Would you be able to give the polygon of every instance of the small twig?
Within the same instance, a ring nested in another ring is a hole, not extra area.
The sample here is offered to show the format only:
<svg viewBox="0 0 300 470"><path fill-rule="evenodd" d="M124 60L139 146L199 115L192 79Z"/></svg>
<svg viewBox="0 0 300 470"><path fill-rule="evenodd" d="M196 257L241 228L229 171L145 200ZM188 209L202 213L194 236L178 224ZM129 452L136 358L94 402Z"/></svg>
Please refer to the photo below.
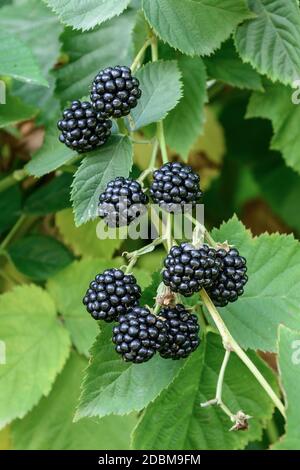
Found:
<svg viewBox="0 0 300 470"><path fill-rule="evenodd" d="M125 273L126 274L128 274L132 272L132 269L136 263L138 259L138 257L132 257L126 268Z"/></svg>
<svg viewBox="0 0 300 470"><path fill-rule="evenodd" d="M0 192L2 192L26 178L28 175L27 171L24 169L20 169L22 170L16 170L11 174L0 180Z"/></svg>
<svg viewBox="0 0 300 470"><path fill-rule="evenodd" d="M154 172L156 168L150 167L148 168L142 172L137 180L140 184L141 183L146 179L149 174L153 173L153 170Z"/></svg>
<svg viewBox="0 0 300 470"><path fill-rule="evenodd" d="M232 421L236 420L234 419L235 416L224 403L222 400L222 392L224 380L224 377L226 369L230 356L230 350L226 349L224 358L221 367L218 378L215 398L208 401L204 403L201 403L201 407L207 407L213 405L217 405L223 410L225 414L229 416Z"/></svg>
<svg viewBox="0 0 300 470"><path fill-rule="evenodd" d="M214 305L204 289L203 288L200 292L204 303L206 306L220 333L223 340L224 345L225 345L237 354L242 361L247 367L251 372L260 384L284 417L286 417L285 409L283 404L272 388L255 365L249 358L232 336L226 326Z"/></svg>
<svg viewBox="0 0 300 470"><path fill-rule="evenodd" d="M155 139L153 146L152 153L149 165L149 167L155 167L156 165L157 152L158 152L159 143L157 139Z"/></svg>
<svg viewBox="0 0 300 470"><path fill-rule="evenodd" d="M141 63L145 52L148 47L151 43L151 38L147 39L141 48L138 52L130 68L133 73L138 67L139 69L140 63Z"/></svg>
<svg viewBox="0 0 300 470"><path fill-rule="evenodd" d="M167 243L168 250L169 252L173 245L172 234L172 215L171 213L167 213L167 219L165 236Z"/></svg>
<svg viewBox="0 0 300 470"><path fill-rule="evenodd" d="M13 238L25 220L26 219L26 215L22 214L10 231L2 242L0 246L0 249L3 250L6 248Z"/></svg>

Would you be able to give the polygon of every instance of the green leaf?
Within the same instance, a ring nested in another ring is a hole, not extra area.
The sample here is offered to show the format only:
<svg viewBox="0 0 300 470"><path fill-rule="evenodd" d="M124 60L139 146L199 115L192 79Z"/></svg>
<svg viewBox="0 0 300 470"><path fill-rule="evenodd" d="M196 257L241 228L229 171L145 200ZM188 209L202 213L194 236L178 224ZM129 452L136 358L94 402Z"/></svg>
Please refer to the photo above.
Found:
<svg viewBox="0 0 300 470"><path fill-rule="evenodd" d="M132 31L132 40L133 56L137 56L136 55L142 47L148 38L149 31L149 27L142 10L139 10L136 15L135 23L134 27Z"/></svg>
<svg viewBox="0 0 300 470"><path fill-rule="evenodd" d="M281 440L272 447L272 449L279 450L300 450L299 407L300 381L299 381L300 347L300 333L291 330L281 325L280 325L278 333L279 333L279 367L281 383L284 392L287 417L286 429L286 433Z"/></svg>
<svg viewBox="0 0 300 470"><path fill-rule="evenodd" d="M97 322L87 312L82 300L90 283L98 273L102 272L106 269L113 267L118 266L119 260L108 261L98 258L94 258L74 262L65 269L48 280L47 288L56 305L58 312L63 316L65 325L70 332L72 341L79 352L88 356L88 352L95 339L98 332Z"/></svg>
<svg viewBox="0 0 300 470"><path fill-rule="evenodd" d="M83 2L78 2L78 0L45 0L48 5L57 13L62 22L76 29L88 30L112 18L121 14L129 4L130 0L86 0Z"/></svg>
<svg viewBox="0 0 300 470"><path fill-rule="evenodd" d="M112 333L112 329L111 325L104 325L91 350L92 359L86 373L82 387L82 392L77 412L75 416L76 420L86 417L92 417L96 416L101 417L112 414L122 415L141 410L149 404L174 378L185 361L174 361L164 360L157 356L147 363L141 364L137 364L125 363L115 351L114 346L111 340Z"/></svg>
<svg viewBox="0 0 300 470"><path fill-rule="evenodd" d="M113 135L106 144L94 152L90 152L89 156L82 161L81 165L75 174L72 187L71 200L72 198L75 217L75 222L77 226L96 218L100 193L104 191L108 182L118 176L128 177L132 166L132 146L129 137Z"/></svg>
<svg viewBox="0 0 300 470"><path fill-rule="evenodd" d="M290 87L285 87L279 84L274 84L268 83L265 87L265 93L261 93L257 92L252 94L249 104L246 117L248 118L259 117L271 119L274 131L274 135L271 142L271 148L281 152L288 166L292 167L296 171L300 174L300 160L299 156L300 140L298 129L298 125L300 117L300 107L292 102L292 97L293 91Z"/></svg>
<svg viewBox="0 0 300 470"><path fill-rule="evenodd" d="M54 213L70 206L70 188L72 180L72 175L68 173L64 173L50 181L50 183L43 185L31 194L26 200L23 209L25 213L36 215L44 215Z"/></svg>
<svg viewBox="0 0 300 470"><path fill-rule="evenodd" d="M149 124L163 119L171 109L175 107L182 95L181 86L181 75L176 61L159 61L154 63L148 63L137 72L136 75L140 82L140 87L142 91L142 95L138 102L138 105L130 112L134 122L134 131Z"/></svg>
<svg viewBox="0 0 300 470"><path fill-rule="evenodd" d="M0 128L12 125L22 121L29 120L37 114L37 109L23 103L20 98L8 94L6 97L6 103L1 105L0 106Z"/></svg>
<svg viewBox="0 0 300 470"><path fill-rule="evenodd" d="M22 420L15 421L12 426L12 443L15 450L93 450L129 449L130 433L135 423L135 418L131 416L121 417L113 416L99 420L84 420L78 423L72 423L74 411L79 394L82 374L87 362L77 354L73 352L64 369L57 379L49 397L43 398L36 408Z"/></svg>
<svg viewBox="0 0 300 470"><path fill-rule="evenodd" d="M42 1L38 0L22 0L22 3L18 2L17 9L15 5L10 5L1 9L0 26L7 29L21 39L31 50L49 83L49 88L17 82L13 83L13 93L21 98L26 103L40 109L36 124L47 124L54 120L55 116L59 111L58 100L54 95L54 89L55 81L53 76L50 71L55 64L60 54L60 47L59 36L63 30L63 26L58 19Z"/></svg>
<svg viewBox="0 0 300 470"><path fill-rule="evenodd" d="M6 230L16 222L21 213L21 204L22 194L20 188L16 185L2 192L1 191L0 206L0 233L2 233Z"/></svg>
<svg viewBox="0 0 300 470"><path fill-rule="evenodd" d="M104 259L111 259L114 253L120 246L123 240L119 238L108 238L104 240L97 238L97 227L101 227L104 225L102 220L90 221L80 227L76 227L74 221L74 216L72 210L67 209L56 214L56 224L64 241L65 244L71 247L75 254L79 256L83 256L100 257Z"/></svg>
<svg viewBox="0 0 300 470"><path fill-rule="evenodd" d="M204 112L204 104L207 100L206 87L206 73L203 61L199 58L181 57L178 61L179 68L182 73L183 85L183 96L175 108L168 115L165 122L165 134L168 145L186 159L189 152L198 137L202 132L205 119Z"/></svg>
<svg viewBox="0 0 300 470"><path fill-rule="evenodd" d="M224 42L221 47L213 56L206 58L204 62L209 76L238 88L262 91L263 87L260 75L248 64L243 62L237 53L232 41L233 40L229 40Z"/></svg>
<svg viewBox="0 0 300 470"><path fill-rule="evenodd" d="M60 23L57 18L43 2L39 0L23 0L16 5L9 5L1 9L0 24L1 28L7 29L13 34L18 36L31 50L45 75L47 75L49 71L55 64L60 52L60 47L59 36L63 30L63 26Z"/></svg>
<svg viewBox="0 0 300 470"><path fill-rule="evenodd" d="M241 449L250 441L261 437L262 429L266 421L272 417L273 405L259 384L237 356L232 355L225 375L223 387L223 400L232 412L237 413L240 409L254 418L249 421L249 430L242 432L229 432L232 423L220 408L216 406L201 408L200 404L214 398L218 376L224 354L224 350L219 336L209 333L206 340L201 345L190 357L175 379L145 411L134 433L133 444L135 449L168 450L190 450L199 449L204 450ZM265 376L275 386L275 381L271 372L264 363L253 354L250 359L254 360Z"/></svg>
<svg viewBox="0 0 300 470"><path fill-rule="evenodd" d="M169 43L173 48L178 49L184 53L190 55L210 55L229 36L241 21L251 16L244 0L143 0L143 8L147 19L159 37L164 41Z"/></svg>
<svg viewBox="0 0 300 470"><path fill-rule="evenodd" d="M53 74L49 72L47 79L48 79L49 86L46 90L45 87L29 85L19 82L14 82L12 89L13 93L21 98L23 102L38 109L36 118L34 119L37 126L43 125L47 127L57 121L57 117L61 112L59 99L55 95L55 78Z"/></svg>
<svg viewBox="0 0 300 470"><path fill-rule="evenodd" d="M113 64L130 65L129 48L131 38L130 34L134 25L135 15L133 11L129 10L123 14L105 23L92 31L84 33L67 29L61 37L63 45L63 51L69 56L69 63L57 70L57 91L62 102L74 99L78 99L78 96L85 96L95 75L103 68Z"/></svg>
<svg viewBox="0 0 300 470"><path fill-rule="evenodd" d="M300 291L299 287L300 271L300 244L291 235L265 234L252 238L250 232L234 217L212 233L214 238L219 242L227 240L231 244L237 246L242 256L246 257L247 261L249 281L245 287L245 292L238 301L218 310L235 339L239 342L242 347L270 351L276 351L277 330L280 323L294 329L300 329Z"/></svg>
<svg viewBox="0 0 300 470"><path fill-rule="evenodd" d="M78 155L78 154L71 150L66 146L64 145L58 140L59 132L56 125L52 125L49 129L47 129L44 142L42 146L35 154L30 162L25 167L29 174L38 177L43 176L55 170L70 160Z"/></svg>
<svg viewBox="0 0 300 470"><path fill-rule="evenodd" d="M161 274L158 270L158 272L154 272L152 275L151 284L150 284L144 289L143 290L140 303L142 304L140 305L147 305L151 306L154 304L156 295L157 294L157 290L162 280L161 278Z"/></svg>
<svg viewBox="0 0 300 470"><path fill-rule="evenodd" d="M13 290L0 296L0 323L1 339L6 345L6 364L0 366L0 427L3 427L17 417L21 418L36 405L43 395L48 395L52 387L53 381L62 368L69 353L70 343L68 334L56 316L55 307L51 297L39 287L33 285L17 287Z"/></svg>
<svg viewBox="0 0 300 470"><path fill-rule="evenodd" d="M278 80L286 84L290 84L299 77L300 59L300 15L298 2L293 1L273 0L248 0L249 7L257 17L245 22L237 29L235 40L237 49L243 60L250 63L260 73L265 74L274 81Z"/></svg>
<svg viewBox="0 0 300 470"><path fill-rule="evenodd" d="M280 216L282 220L292 228L300 230L300 223L298 207L298 202L300 199L300 175L287 166L279 154L273 155L267 154L262 158L261 158L259 163L254 169L254 175L263 196L274 212ZM272 167L270 168L269 158L272 158ZM280 187L280 191L278 191L278 187Z"/></svg>
<svg viewBox="0 0 300 470"><path fill-rule="evenodd" d="M9 76L24 82L46 86L48 86L48 83L42 75L38 65L30 49L20 40L14 35L7 31L1 30L0 33L0 74Z"/></svg>
<svg viewBox="0 0 300 470"><path fill-rule="evenodd" d="M58 241L54 238L42 235L30 235L17 241L9 247L8 252L13 262L18 270L29 278L36 280L45 280L49 277L62 269L72 262L73 257L69 251Z"/></svg>

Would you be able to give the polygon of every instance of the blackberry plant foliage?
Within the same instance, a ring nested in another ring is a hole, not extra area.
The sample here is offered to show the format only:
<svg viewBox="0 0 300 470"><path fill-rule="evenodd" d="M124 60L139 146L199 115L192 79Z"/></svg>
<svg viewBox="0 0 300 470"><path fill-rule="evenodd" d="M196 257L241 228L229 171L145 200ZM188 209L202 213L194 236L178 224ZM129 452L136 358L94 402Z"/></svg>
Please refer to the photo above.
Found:
<svg viewBox="0 0 300 470"><path fill-rule="evenodd" d="M230 449L300 449L299 413L300 276L299 213L300 151L298 78L300 67L300 2L281 0L203 0L104 0L66 1L8 0L0 4L0 449L23 450L155 449L186 451Z"/></svg>

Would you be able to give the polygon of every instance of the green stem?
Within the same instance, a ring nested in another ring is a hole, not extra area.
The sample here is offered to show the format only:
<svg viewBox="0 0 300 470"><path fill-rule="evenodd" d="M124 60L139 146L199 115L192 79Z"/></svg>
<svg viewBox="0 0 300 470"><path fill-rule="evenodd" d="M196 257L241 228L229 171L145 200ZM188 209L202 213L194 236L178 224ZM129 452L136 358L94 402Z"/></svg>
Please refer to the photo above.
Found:
<svg viewBox="0 0 300 470"><path fill-rule="evenodd" d="M156 165L156 161L158 149L159 143L157 139L155 139L153 146L151 157L149 165L150 168L154 168Z"/></svg>
<svg viewBox="0 0 300 470"><path fill-rule="evenodd" d="M168 250L169 252L173 245L172 232L172 214L168 212L167 216L166 231L165 235L167 243Z"/></svg>
<svg viewBox="0 0 300 470"><path fill-rule="evenodd" d="M151 167L148 168L142 172L137 180L140 184L141 183L146 179L149 174L153 173L154 170L155 172L155 168Z"/></svg>
<svg viewBox="0 0 300 470"><path fill-rule="evenodd" d="M16 184L24 179L28 176L28 174L25 169L21 169L23 170L16 170L11 174L4 178L0 181L0 192L4 191L15 184Z"/></svg>
<svg viewBox="0 0 300 470"><path fill-rule="evenodd" d="M204 233L204 236L206 240L210 245L210 246L215 247L217 246L217 244L211 236L207 230L204 225L203 225L197 220L189 213L185 213L184 216L192 222L197 228L198 225L200 233Z"/></svg>
<svg viewBox="0 0 300 470"><path fill-rule="evenodd" d="M157 304L156 304L153 310L153 314L156 315L158 314L161 308L161 305Z"/></svg>
<svg viewBox="0 0 300 470"><path fill-rule="evenodd" d="M138 259L138 257L132 257L132 258L128 264L125 271L125 274L128 274L132 272L132 270Z"/></svg>
<svg viewBox="0 0 300 470"><path fill-rule="evenodd" d="M222 319L214 305L204 289L202 289L200 293L203 301L206 306L220 333L225 347L235 352L251 372L260 384L284 417L286 417L285 409L283 404L269 384L255 365L249 358L232 336Z"/></svg>
<svg viewBox="0 0 300 470"><path fill-rule="evenodd" d="M117 118L117 123L120 134L127 135L128 135L128 131L123 118L119 118L118 120Z"/></svg>
<svg viewBox="0 0 300 470"><path fill-rule="evenodd" d="M163 122L159 121L157 124L157 137L159 141L160 146L162 155L162 160L164 164L169 162L165 138ZM158 59L158 48L157 39L154 35L151 38L151 46L152 62L156 62Z"/></svg>
<svg viewBox="0 0 300 470"><path fill-rule="evenodd" d="M12 228L0 245L0 249L3 250L6 248L13 238L25 220L27 216L23 214L22 214L16 223Z"/></svg>
<svg viewBox="0 0 300 470"><path fill-rule="evenodd" d="M141 48L138 52L130 68L133 73L138 67L139 69L140 63L141 63L145 52L148 47L151 43L151 38L147 39Z"/></svg>
<svg viewBox="0 0 300 470"><path fill-rule="evenodd" d="M224 378L225 372L229 361L230 355L230 350L226 349L225 352L225 354L220 371L217 384L216 393L216 399L218 404L221 403L222 403L222 393Z"/></svg>
<svg viewBox="0 0 300 470"><path fill-rule="evenodd" d="M169 159L168 160L168 155L167 150L165 137L164 130L163 122L161 121L160 120L157 124L157 135L160 145L161 152L162 156L162 160L164 164L168 163Z"/></svg>

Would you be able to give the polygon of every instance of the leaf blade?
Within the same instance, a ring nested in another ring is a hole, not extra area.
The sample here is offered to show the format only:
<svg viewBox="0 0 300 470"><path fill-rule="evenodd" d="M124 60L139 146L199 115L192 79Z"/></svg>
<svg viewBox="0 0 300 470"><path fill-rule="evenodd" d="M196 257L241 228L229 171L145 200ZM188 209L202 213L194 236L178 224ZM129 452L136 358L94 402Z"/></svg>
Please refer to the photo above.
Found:
<svg viewBox="0 0 300 470"><path fill-rule="evenodd" d="M235 38L236 47L243 60L249 63L261 73L266 75L274 81L278 80L285 84L290 84L299 76L300 60L300 15L299 8L296 2L283 2L280 0L248 0L249 8L255 13L256 18L245 22L238 28ZM264 44L263 51L260 45Z"/></svg>
<svg viewBox="0 0 300 470"><path fill-rule="evenodd" d="M147 125L164 119L169 111L176 106L181 97L181 75L177 65L176 61L158 61L153 63L148 63L137 72L136 75L140 82L140 87L142 91L142 95L138 102L138 105L130 113L135 124L132 130L136 130Z"/></svg>
<svg viewBox="0 0 300 470"><path fill-rule="evenodd" d="M98 205L99 197L105 188L108 182L118 176L128 177L132 166L132 146L129 137L113 135L105 145L98 150L92 153L82 161L81 165L75 174L72 186L71 198L73 202L73 206L75 215L75 222L77 226L96 218Z"/></svg>
<svg viewBox="0 0 300 470"><path fill-rule="evenodd" d="M0 409L0 427L4 426L16 418L22 418L40 400L43 395L47 395L50 391L55 378L62 368L69 354L70 342L68 334L62 325L58 322L54 305L50 296L40 288L34 285L24 285L0 296L0 313L1 339L6 343L6 351L7 363L0 367L0 394L1 398Z"/></svg>
<svg viewBox="0 0 300 470"><path fill-rule="evenodd" d="M233 30L243 19L248 18L250 14L247 8L244 0L200 0L196 1L188 0L143 0L143 8L146 18L160 38L164 41L169 43L173 47L188 55L209 55L230 35Z"/></svg>

